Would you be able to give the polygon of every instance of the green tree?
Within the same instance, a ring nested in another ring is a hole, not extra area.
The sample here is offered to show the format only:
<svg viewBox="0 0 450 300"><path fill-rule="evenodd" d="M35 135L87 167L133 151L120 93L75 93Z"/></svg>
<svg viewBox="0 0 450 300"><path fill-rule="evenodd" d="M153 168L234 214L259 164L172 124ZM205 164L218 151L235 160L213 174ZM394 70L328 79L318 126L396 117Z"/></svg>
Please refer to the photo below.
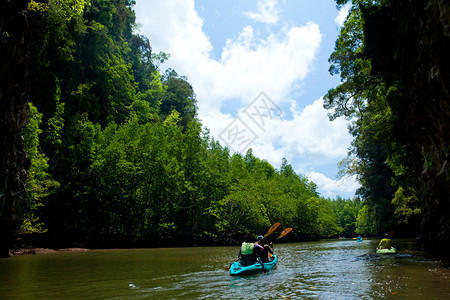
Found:
<svg viewBox="0 0 450 300"><path fill-rule="evenodd" d="M319 213L317 221L318 223L318 235L321 237L331 237L336 235L342 232L343 230L338 224L338 220L335 212L334 211L331 202L334 200L319 198Z"/></svg>
<svg viewBox="0 0 450 300"><path fill-rule="evenodd" d="M167 88L163 96L160 108L162 116L167 116L174 110L181 114L181 123L184 127L196 117L196 97L192 87L187 81L187 77L180 76L173 70L169 69L165 74L163 83Z"/></svg>
<svg viewBox="0 0 450 300"><path fill-rule="evenodd" d="M27 187L27 197L28 209L25 214L25 218L19 230L19 232L23 234L32 233L42 233L47 231L46 225L39 219L39 210L43 205L43 199L56 191L59 187L59 183L51 178L50 174L47 172L49 167L48 163L48 159L40 147L40 141L39 137L43 131L39 127L42 121L42 115L33 104L29 103L30 111L30 117L28 122L22 131L25 142L25 148L31 160L31 165L28 172Z"/></svg>
<svg viewBox="0 0 450 300"><path fill-rule="evenodd" d="M377 229L375 224L375 220L374 216L371 216L370 213L368 205L364 205L359 211L356 220L356 229L355 231L359 234L369 235L373 235L377 234Z"/></svg>
<svg viewBox="0 0 450 300"><path fill-rule="evenodd" d="M415 191L406 191L401 187L395 192L395 196L392 201L395 207L395 214L397 218L397 223L403 223L407 224L410 218L415 215L419 215L421 213L421 209L418 207L419 201L415 194Z"/></svg>

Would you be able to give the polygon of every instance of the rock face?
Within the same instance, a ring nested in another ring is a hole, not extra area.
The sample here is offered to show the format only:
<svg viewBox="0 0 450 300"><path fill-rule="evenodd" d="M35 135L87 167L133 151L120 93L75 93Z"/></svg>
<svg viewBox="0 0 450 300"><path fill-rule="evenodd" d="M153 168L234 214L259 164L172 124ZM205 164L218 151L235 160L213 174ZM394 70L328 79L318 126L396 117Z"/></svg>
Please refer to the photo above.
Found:
<svg viewBox="0 0 450 300"><path fill-rule="evenodd" d="M30 52L27 45L28 24L23 10L27 7L26 1L12 1L2 1L2 8L0 14L0 62L0 157L1 164L0 169L0 237L0 256L7 256L17 225L22 220L26 202L26 190L25 183L30 162L24 148L24 143L19 131L26 125L29 114L28 103L28 90L27 86L29 57Z"/></svg>
<svg viewBox="0 0 450 300"><path fill-rule="evenodd" d="M424 246L448 255L450 243L450 173L449 168L450 146L450 2L446 0L415 0L411 1L390 1L390 5L376 12L368 12L366 25L367 53L372 59L373 72L381 75L388 84L397 84L400 92L400 96L390 100L390 105L396 118L395 135L407 149L410 157L411 168L416 173L408 175L417 180L417 188L421 191L423 219L421 240Z"/></svg>

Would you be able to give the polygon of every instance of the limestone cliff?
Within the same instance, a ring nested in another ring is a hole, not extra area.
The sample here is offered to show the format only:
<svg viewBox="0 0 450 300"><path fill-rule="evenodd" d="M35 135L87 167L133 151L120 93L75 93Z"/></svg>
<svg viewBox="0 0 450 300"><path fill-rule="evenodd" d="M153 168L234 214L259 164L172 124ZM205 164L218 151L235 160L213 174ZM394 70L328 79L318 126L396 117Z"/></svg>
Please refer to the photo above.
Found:
<svg viewBox="0 0 450 300"><path fill-rule="evenodd" d="M28 119L28 90L27 86L28 76L28 66L30 54L27 41L28 22L23 12L27 5L27 1L14 1L2 1L2 8L0 12L0 89L0 158L1 162L0 173L0 235L1 243L0 256L6 256L17 225L22 219L24 210L26 206L26 190L25 183L30 162L26 153L20 131L25 125Z"/></svg>
<svg viewBox="0 0 450 300"><path fill-rule="evenodd" d="M449 160L450 120L450 2L446 0L415 0L411 1L390 1L390 5L379 10L366 12L366 52L372 60L373 73L381 75L388 84L396 84L399 89L399 96L391 99L390 105L396 118L395 134L409 152L411 168L416 173L408 175L415 178L421 193L424 218L422 224L423 231L421 237L424 246L448 254L450 242L450 208L449 204L450 186Z"/></svg>

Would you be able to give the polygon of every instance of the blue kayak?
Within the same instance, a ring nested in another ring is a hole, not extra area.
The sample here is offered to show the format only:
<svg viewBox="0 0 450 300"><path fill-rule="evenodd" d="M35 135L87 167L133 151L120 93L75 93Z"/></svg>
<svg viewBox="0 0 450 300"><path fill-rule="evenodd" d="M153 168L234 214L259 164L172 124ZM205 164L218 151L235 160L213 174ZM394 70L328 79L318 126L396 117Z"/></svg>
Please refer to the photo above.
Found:
<svg viewBox="0 0 450 300"><path fill-rule="evenodd" d="M254 264L246 266L244 266L238 261L233 263L230 267L230 275L236 276L239 275L244 275L262 272L273 269L276 265L277 263L277 259L276 255L273 255L273 260L269 262L265 263L262 263L258 262Z"/></svg>

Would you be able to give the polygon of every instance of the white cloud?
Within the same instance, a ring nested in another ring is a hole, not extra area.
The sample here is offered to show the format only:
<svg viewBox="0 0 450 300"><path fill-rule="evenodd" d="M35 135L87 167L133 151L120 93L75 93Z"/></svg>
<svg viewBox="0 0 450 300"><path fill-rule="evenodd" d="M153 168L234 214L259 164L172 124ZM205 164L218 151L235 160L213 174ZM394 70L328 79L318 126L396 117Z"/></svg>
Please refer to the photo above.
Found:
<svg viewBox="0 0 450 300"><path fill-rule="evenodd" d="M349 11L351 7L351 3L348 4L344 6L340 9L338 14L334 21L336 24L337 25L340 27L343 25L348 15Z"/></svg>
<svg viewBox="0 0 450 300"><path fill-rule="evenodd" d="M142 25L142 33L148 37L156 51L170 52L171 58L164 66L173 68L180 74L187 76L197 95L199 110L202 118L221 105L227 99L239 99L244 103L263 90L276 101L280 101L285 98L297 81L303 80L310 71L321 41L322 36L318 25L310 22L301 27L291 26L284 26L280 32L270 34L266 39L260 39L258 33L250 26L245 26L236 39L228 39L222 53L220 60L213 60L212 55L212 46L209 39L202 30L203 22L195 10L193 1L179 0L171 1L138 1L135 9L137 18Z"/></svg>
<svg viewBox="0 0 450 300"><path fill-rule="evenodd" d="M276 131L284 133L282 138L285 143L295 149L297 155L309 155L313 154L330 159L335 159L346 155L348 146L351 138L347 131L347 126L345 120L341 119L330 122L328 118L327 111L323 107L323 99L319 99L312 104L304 108L302 111L297 108L295 103L292 104L291 109L293 111L294 117L292 121L286 121L282 122L281 127Z"/></svg>
<svg viewBox="0 0 450 300"><path fill-rule="evenodd" d="M332 161L339 160L347 155L348 147L350 143L351 137L347 130L347 123L342 119L338 119L332 122L328 120L327 112L323 107L323 99L321 98L302 110L298 109L293 101L290 109L293 113L293 119L288 119L274 118L272 119L266 118L264 128L258 127L251 118L242 113L237 116L256 134L257 138L246 149L235 149L243 153L249 148L252 148L255 155L266 159L275 166L280 164L282 158L285 157L291 162L294 158L311 162L316 160L316 164L324 164ZM219 136L234 119L229 115L216 111L214 115L205 117L202 120L204 124L208 124L213 136ZM227 140L223 141L223 145L227 147ZM231 149L235 145L229 145Z"/></svg>
<svg viewBox="0 0 450 300"><path fill-rule="evenodd" d="M327 111L323 107L323 99L319 99L302 110L298 109L294 101L290 109L293 114L293 118L289 120L285 119L277 119L267 120L267 124L264 132L253 126L259 137L251 147L257 149L256 152L260 152L258 149L259 145L276 142L281 145L285 157L290 158L299 157L311 159L318 156L318 160L324 160L326 161L335 160L346 156L351 139L351 137L347 130L347 125L346 121L342 119L338 119L332 122L328 119Z"/></svg>
<svg viewBox="0 0 450 300"><path fill-rule="evenodd" d="M213 96L224 99L229 98L240 98L244 101L249 101L258 93L263 90L276 101L280 101L289 92L296 81L304 79L309 72L316 53L320 44L321 36L318 24L309 23L302 27L285 27L278 35L272 34L265 40L259 39L251 26L246 26L235 40L228 39L221 56L219 72L214 77L214 81L211 92Z"/></svg>
<svg viewBox="0 0 450 300"><path fill-rule="evenodd" d="M246 12L245 15L249 17L253 20L257 22L267 23L270 24L274 24L278 22L278 18L280 11L275 7L278 1L274 0L259 0L257 4L257 11L255 12Z"/></svg>
<svg viewBox="0 0 450 300"><path fill-rule="evenodd" d="M346 177L336 180L331 179L327 177L324 174L314 171L307 174L307 176L311 181L315 183L322 192L322 196L327 197L335 197L336 195L340 195L352 193L358 188L359 188L359 184L356 180L355 176L350 177Z"/></svg>

